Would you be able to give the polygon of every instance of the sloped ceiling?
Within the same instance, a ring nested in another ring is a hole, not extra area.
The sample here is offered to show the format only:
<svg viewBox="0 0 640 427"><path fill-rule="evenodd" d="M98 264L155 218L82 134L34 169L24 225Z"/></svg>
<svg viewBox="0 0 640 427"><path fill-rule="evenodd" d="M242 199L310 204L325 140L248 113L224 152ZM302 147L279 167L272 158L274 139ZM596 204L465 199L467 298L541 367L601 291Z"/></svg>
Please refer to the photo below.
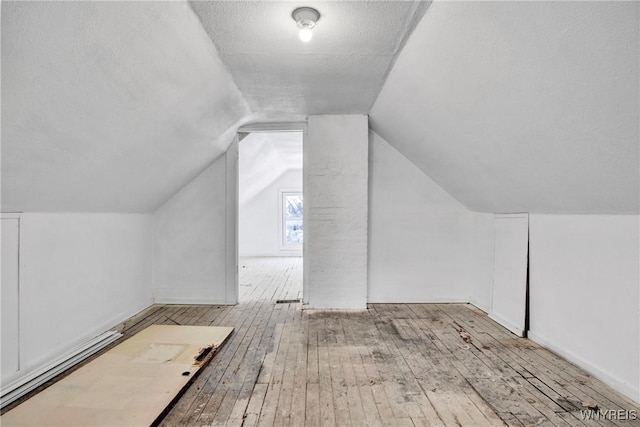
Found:
<svg viewBox="0 0 640 427"><path fill-rule="evenodd" d="M240 123L292 119L320 113L371 113L371 127L468 208L486 212L636 213L639 205L639 2L446 2L372 1L306 2L323 13L311 44L300 43L290 14L295 2L176 2L2 2L2 211L65 211L152 212L225 150Z"/></svg>
<svg viewBox="0 0 640 427"><path fill-rule="evenodd" d="M386 76L409 34L424 13L429 3L424 1L306 1L302 3L289 1L191 1L192 6L215 44L221 58L226 64L253 111L273 116L282 116L318 114L368 113L384 82ZM299 30L291 16L292 11L299 6L315 7L321 14L311 42L302 44L297 35Z"/></svg>
<svg viewBox="0 0 640 427"><path fill-rule="evenodd" d="M233 137L236 125L250 114L248 106L215 50L211 40L186 2L2 2L2 211L71 211L150 212L166 200L225 150Z"/></svg>
<svg viewBox="0 0 640 427"><path fill-rule="evenodd" d="M584 213L590 214L637 213L639 206L639 116L640 3L636 2L434 2L406 44L371 112L371 124L374 129L457 199L473 210L491 212Z"/></svg>
<svg viewBox="0 0 640 427"><path fill-rule="evenodd" d="M302 148L303 140L302 132L275 132L271 133L251 133L239 143L239 203L241 207L270 185L283 174L289 170L301 170L303 166Z"/></svg>
<svg viewBox="0 0 640 427"><path fill-rule="evenodd" d="M310 113L363 113L369 110L408 34L427 7L428 2L312 2L305 5L318 7L323 15L312 44L304 45L297 37L297 28L290 14L296 3L264 1L256 2L227 1L215 2L2 2L2 211L63 211L152 212L226 150L239 124L250 122L303 119Z"/></svg>

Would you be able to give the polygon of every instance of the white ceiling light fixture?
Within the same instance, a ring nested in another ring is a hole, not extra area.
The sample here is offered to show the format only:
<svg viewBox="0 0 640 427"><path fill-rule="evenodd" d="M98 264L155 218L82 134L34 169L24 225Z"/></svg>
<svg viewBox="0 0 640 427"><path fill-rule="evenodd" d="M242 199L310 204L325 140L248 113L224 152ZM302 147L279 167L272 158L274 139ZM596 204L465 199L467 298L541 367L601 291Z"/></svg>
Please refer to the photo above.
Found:
<svg viewBox="0 0 640 427"><path fill-rule="evenodd" d="M313 35L312 30L316 25L317 22L320 18L320 13L316 9L309 7L301 7L296 9L292 13L292 18L296 21L297 25L300 29L299 38L304 42L310 41Z"/></svg>

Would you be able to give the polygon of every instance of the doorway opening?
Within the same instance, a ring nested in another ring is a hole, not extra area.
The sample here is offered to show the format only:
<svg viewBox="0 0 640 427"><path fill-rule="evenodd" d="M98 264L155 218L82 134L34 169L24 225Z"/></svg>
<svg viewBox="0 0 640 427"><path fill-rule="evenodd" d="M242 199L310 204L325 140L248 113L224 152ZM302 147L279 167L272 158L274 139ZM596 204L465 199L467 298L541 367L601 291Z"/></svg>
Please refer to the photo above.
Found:
<svg viewBox="0 0 640 427"><path fill-rule="evenodd" d="M295 131L252 131L239 133L238 144L238 281L238 299L240 303L259 300L270 301L302 301L303 295L304 194L303 187L303 130Z"/></svg>

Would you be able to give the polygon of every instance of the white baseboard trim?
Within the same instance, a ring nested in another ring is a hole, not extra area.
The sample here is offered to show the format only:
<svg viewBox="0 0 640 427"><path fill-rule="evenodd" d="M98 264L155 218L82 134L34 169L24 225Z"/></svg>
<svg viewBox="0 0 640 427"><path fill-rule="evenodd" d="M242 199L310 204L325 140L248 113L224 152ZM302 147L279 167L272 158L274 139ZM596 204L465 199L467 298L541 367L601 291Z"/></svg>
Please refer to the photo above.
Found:
<svg viewBox="0 0 640 427"><path fill-rule="evenodd" d="M149 307L153 304L153 299L148 299L121 313L93 328L77 340L69 344L58 355L28 367L7 385L2 387L2 393L0 399L0 408L6 406L47 381L73 366L120 338L123 335L110 329Z"/></svg>
<svg viewBox="0 0 640 427"><path fill-rule="evenodd" d="M300 250L282 250L281 252L275 253L263 253L243 254L239 254L239 259L244 258L268 258L291 257L302 257L304 253Z"/></svg>
<svg viewBox="0 0 640 427"><path fill-rule="evenodd" d="M92 330L90 334L86 335L85 340L91 337L95 336L113 328L137 314L153 305L153 299L150 298L146 300L139 304L137 304L130 309L120 313L108 321L104 322L100 325Z"/></svg>
<svg viewBox="0 0 640 427"><path fill-rule="evenodd" d="M469 301L469 305L470 304L486 313L490 312L489 311L489 307L485 305L473 300L474 299L470 299Z"/></svg>
<svg viewBox="0 0 640 427"><path fill-rule="evenodd" d="M177 304L200 305L236 305L227 302L223 299L215 298L209 298L187 297L168 297L156 296L155 301L156 304Z"/></svg>
<svg viewBox="0 0 640 427"><path fill-rule="evenodd" d="M391 297L381 296L378 297L374 296L367 298L367 303L376 304L419 304L440 303L444 304L446 303L465 304L469 303L468 298L453 297L447 298L448 297L440 298L400 298L396 296Z"/></svg>
<svg viewBox="0 0 640 427"><path fill-rule="evenodd" d="M546 348L569 361L577 365L597 378L634 401L640 403L640 388L635 387L613 376L604 370L588 362L581 357L576 355L557 346L542 336L535 333L529 330L528 335L529 339Z"/></svg>
<svg viewBox="0 0 640 427"><path fill-rule="evenodd" d="M506 319L494 313L488 313L488 317L501 325L507 329L511 332L520 337L524 336L524 330L522 326L517 325Z"/></svg>
<svg viewBox="0 0 640 427"><path fill-rule="evenodd" d="M2 394L0 398L0 408L4 408L7 405L17 400L46 382L73 366L92 355L121 337L121 333L114 331L108 331L90 340L50 363L35 370L19 378L10 384L2 388Z"/></svg>

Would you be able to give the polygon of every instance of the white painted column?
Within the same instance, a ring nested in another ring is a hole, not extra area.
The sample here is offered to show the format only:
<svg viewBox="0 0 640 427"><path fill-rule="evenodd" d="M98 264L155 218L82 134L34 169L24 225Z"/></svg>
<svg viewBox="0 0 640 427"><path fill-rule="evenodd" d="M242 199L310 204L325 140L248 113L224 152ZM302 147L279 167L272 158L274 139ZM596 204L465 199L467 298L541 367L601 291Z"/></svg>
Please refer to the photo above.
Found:
<svg viewBox="0 0 640 427"><path fill-rule="evenodd" d="M309 306L320 308L366 308L367 294L367 240L368 218L368 117L364 115L319 115L308 117L308 133L304 143L305 167L304 171L305 243L304 254Z"/></svg>

